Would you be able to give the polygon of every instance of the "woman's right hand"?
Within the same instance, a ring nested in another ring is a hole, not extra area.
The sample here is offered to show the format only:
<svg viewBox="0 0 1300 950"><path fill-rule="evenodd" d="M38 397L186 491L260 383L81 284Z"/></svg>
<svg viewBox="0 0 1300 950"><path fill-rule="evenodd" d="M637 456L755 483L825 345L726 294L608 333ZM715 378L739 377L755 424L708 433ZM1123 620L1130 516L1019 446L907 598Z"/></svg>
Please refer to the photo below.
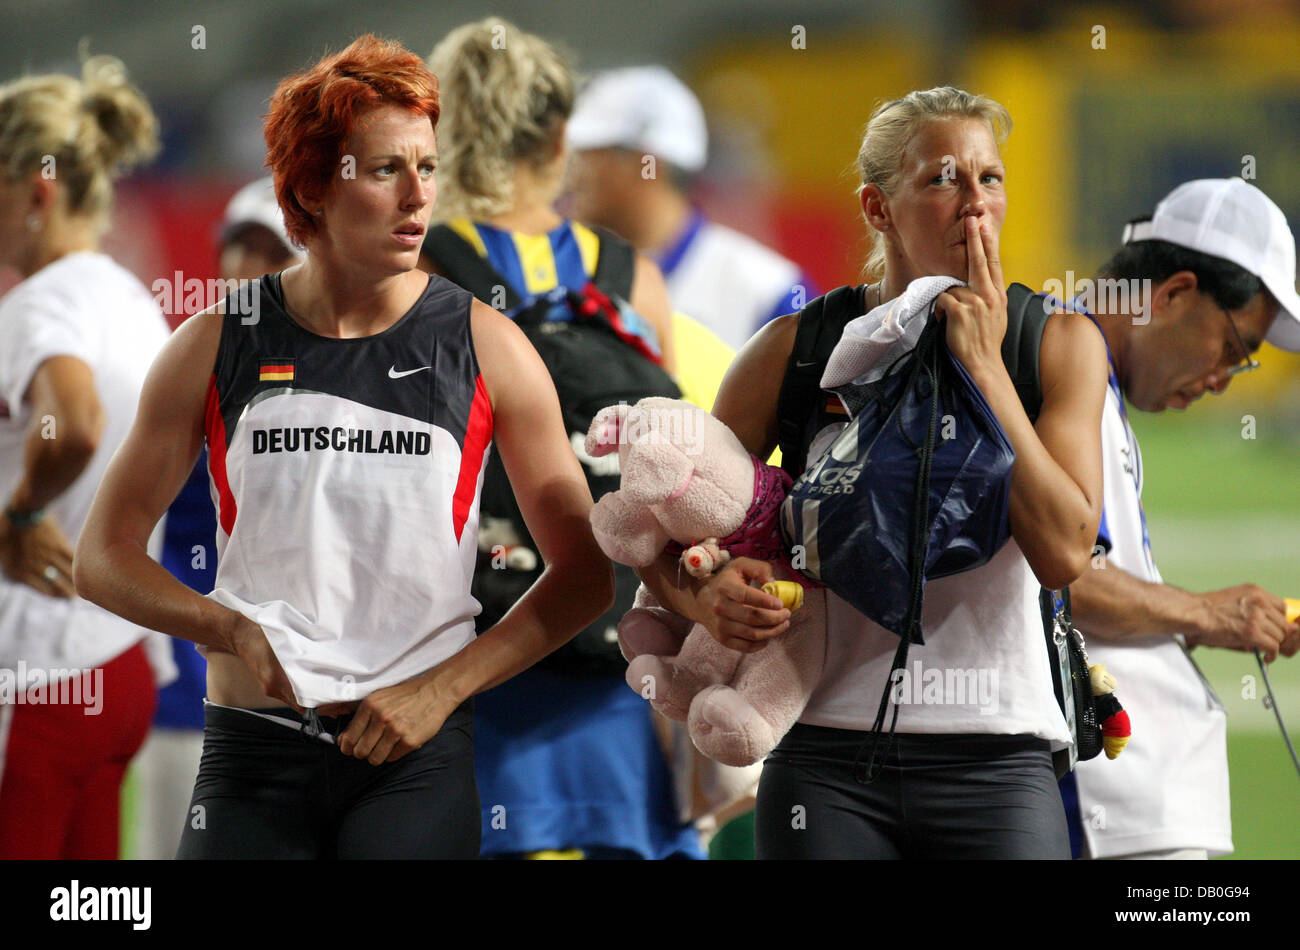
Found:
<svg viewBox="0 0 1300 950"><path fill-rule="evenodd" d="M752 653L765 647L768 641L786 631L790 624L790 612L778 598L761 590L762 585L774 579L771 563L741 556L731 561L720 571L704 579L700 584L697 601L700 612L696 618L720 644L743 653Z"/></svg>
<svg viewBox="0 0 1300 950"><path fill-rule="evenodd" d="M1006 374L1001 354L1001 346L1007 330L1007 297L999 260L998 235L994 224L970 215L964 221L968 266L967 286L953 286L936 298L934 311L937 318L946 321L946 341L951 353L973 377L982 371Z"/></svg>
<svg viewBox="0 0 1300 950"><path fill-rule="evenodd" d="M25 584L43 594L65 599L76 595L71 581L73 552L65 536L51 516L32 526L20 528L13 526L7 517L0 513L0 569L12 580Z"/></svg>
<svg viewBox="0 0 1300 950"><path fill-rule="evenodd" d="M248 667L264 692L270 698L284 703L302 714L304 709L298 704L291 684L269 643L265 633L260 625L241 615L229 640L232 650Z"/></svg>

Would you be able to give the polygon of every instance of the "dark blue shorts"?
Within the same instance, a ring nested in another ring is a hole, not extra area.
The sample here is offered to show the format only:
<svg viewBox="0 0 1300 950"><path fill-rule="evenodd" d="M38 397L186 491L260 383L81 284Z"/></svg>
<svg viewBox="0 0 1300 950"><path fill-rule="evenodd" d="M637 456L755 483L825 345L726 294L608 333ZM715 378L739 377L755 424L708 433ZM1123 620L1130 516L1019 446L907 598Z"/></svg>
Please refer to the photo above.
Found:
<svg viewBox="0 0 1300 950"><path fill-rule="evenodd" d="M478 857L480 842L480 808L474 772L472 699L456 709L435 737L397 761L376 766L341 753L337 746L295 728L224 707L206 706L202 759L177 857L181 859L470 859ZM329 735L343 731L348 719L318 718ZM303 723L291 710L260 710L275 714Z"/></svg>
<svg viewBox="0 0 1300 950"><path fill-rule="evenodd" d="M853 763L869 733L796 724L765 762L756 799L756 856L760 859L838 858L843 859L1070 859L1070 847L1048 741L1025 735L946 735L898 734L878 776L868 785L857 780ZM871 759L868 745L862 761Z"/></svg>

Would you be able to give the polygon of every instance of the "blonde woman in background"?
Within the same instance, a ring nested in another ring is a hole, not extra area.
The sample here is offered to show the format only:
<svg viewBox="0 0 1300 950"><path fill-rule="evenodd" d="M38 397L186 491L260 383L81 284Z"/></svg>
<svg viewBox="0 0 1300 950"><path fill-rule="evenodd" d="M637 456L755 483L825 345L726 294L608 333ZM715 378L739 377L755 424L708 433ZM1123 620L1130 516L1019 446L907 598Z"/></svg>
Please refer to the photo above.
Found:
<svg viewBox="0 0 1300 950"><path fill-rule="evenodd" d="M454 30L431 54L430 64L449 96L440 131L440 197L435 218L463 234L494 264L502 263L505 277L524 285L515 289L530 296L543 292L567 276L570 264L591 270L599 239L588 229L562 218L553 207L563 188L569 155L563 132L575 99L575 75L561 54L539 37L524 33L501 19L492 18ZM629 304L652 326L666 369L675 370L668 291L658 267L648 258L638 254ZM552 247L549 255L538 247L544 237ZM425 263L436 271L439 264L426 255Z"/></svg>
<svg viewBox="0 0 1300 950"><path fill-rule="evenodd" d="M115 177L158 151L156 117L115 58L100 56L85 61L82 79L61 75L25 77L0 87L0 263L16 268L24 278L0 303L0 566L0 671L6 690L0 697L0 858L111 859L118 857L119 795L124 771L148 732L155 701L155 664L165 678L172 670L166 644L146 631L74 595L71 553L110 458L131 427L146 371L169 335L166 321L146 287L99 249L109 218ZM155 533L148 550L157 557L161 533Z"/></svg>
<svg viewBox="0 0 1300 950"><path fill-rule="evenodd" d="M627 687L622 675L578 676L543 666L534 668L480 696L476 724L476 768L483 810L483 856L490 857L538 856L539 852L579 857L667 858L703 856L694 828L676 814L669 769L655 735L649 705ZM445 109L439 131L439 217L499 273L525 302L560 285L579 290L591 279L603 242L621 240L567 220L552 208L563 184L567 160L564 129L574 103L575 77L568 63L550 44L499 19L491 18L455 29L432 51L430 64L445 90ZM651 325L668 369L674 366L669 297L657 266L637 254L629 303ZM442 272L448 266L427 243L427 265Z"/></svg>

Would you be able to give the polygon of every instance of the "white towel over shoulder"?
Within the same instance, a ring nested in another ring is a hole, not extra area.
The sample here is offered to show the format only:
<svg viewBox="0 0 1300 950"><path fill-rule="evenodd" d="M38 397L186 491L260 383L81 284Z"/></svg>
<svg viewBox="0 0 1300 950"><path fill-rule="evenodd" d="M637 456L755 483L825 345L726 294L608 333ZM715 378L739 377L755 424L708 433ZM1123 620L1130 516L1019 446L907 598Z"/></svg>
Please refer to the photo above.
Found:
<svg viewBox="0 0 1300 950"><path fill-rule="evenodd" d="M821 382L822 389L832 389L851 382L861 385L877 380L895 359L915 346L925 325L925 318L935 298L953 286L965 283L948 276L932 276L913 280L900 296L851 321L846 325L841 339L829 357Z"/></svg>

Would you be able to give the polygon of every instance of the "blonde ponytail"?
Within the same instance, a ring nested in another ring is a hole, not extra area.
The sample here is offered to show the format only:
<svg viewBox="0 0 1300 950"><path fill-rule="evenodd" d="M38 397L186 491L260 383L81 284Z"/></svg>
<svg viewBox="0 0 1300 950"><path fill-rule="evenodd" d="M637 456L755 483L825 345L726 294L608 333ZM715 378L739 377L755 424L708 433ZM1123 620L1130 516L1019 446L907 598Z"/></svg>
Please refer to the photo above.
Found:
<svg viewBox="0 0 1300 950"><path fill-rule="evenodd" d="M56 74L20 78L0 86L0 173L11 182L40 171L63 185L68 212L95 217L105 217L112 203L112 181L128 169L153 157L159 149L157 120L145 97L127 81L125 66L113 56L97 55L84 61L82 79Z"/></svg>
<svg viewBox="0 0 1300 950"><path fill-rule="evenodd" d="M429 66L441 85L443 109L438 129L439 152L437 216L441 219L462 216L484 219L511 209L513 202L513 174L516 161L542 167L552 156L564 121L571 115L575 94L574 75L566 57L542 38L521 31L501 18L492 17L454 29L430 54Z"/></svg>

